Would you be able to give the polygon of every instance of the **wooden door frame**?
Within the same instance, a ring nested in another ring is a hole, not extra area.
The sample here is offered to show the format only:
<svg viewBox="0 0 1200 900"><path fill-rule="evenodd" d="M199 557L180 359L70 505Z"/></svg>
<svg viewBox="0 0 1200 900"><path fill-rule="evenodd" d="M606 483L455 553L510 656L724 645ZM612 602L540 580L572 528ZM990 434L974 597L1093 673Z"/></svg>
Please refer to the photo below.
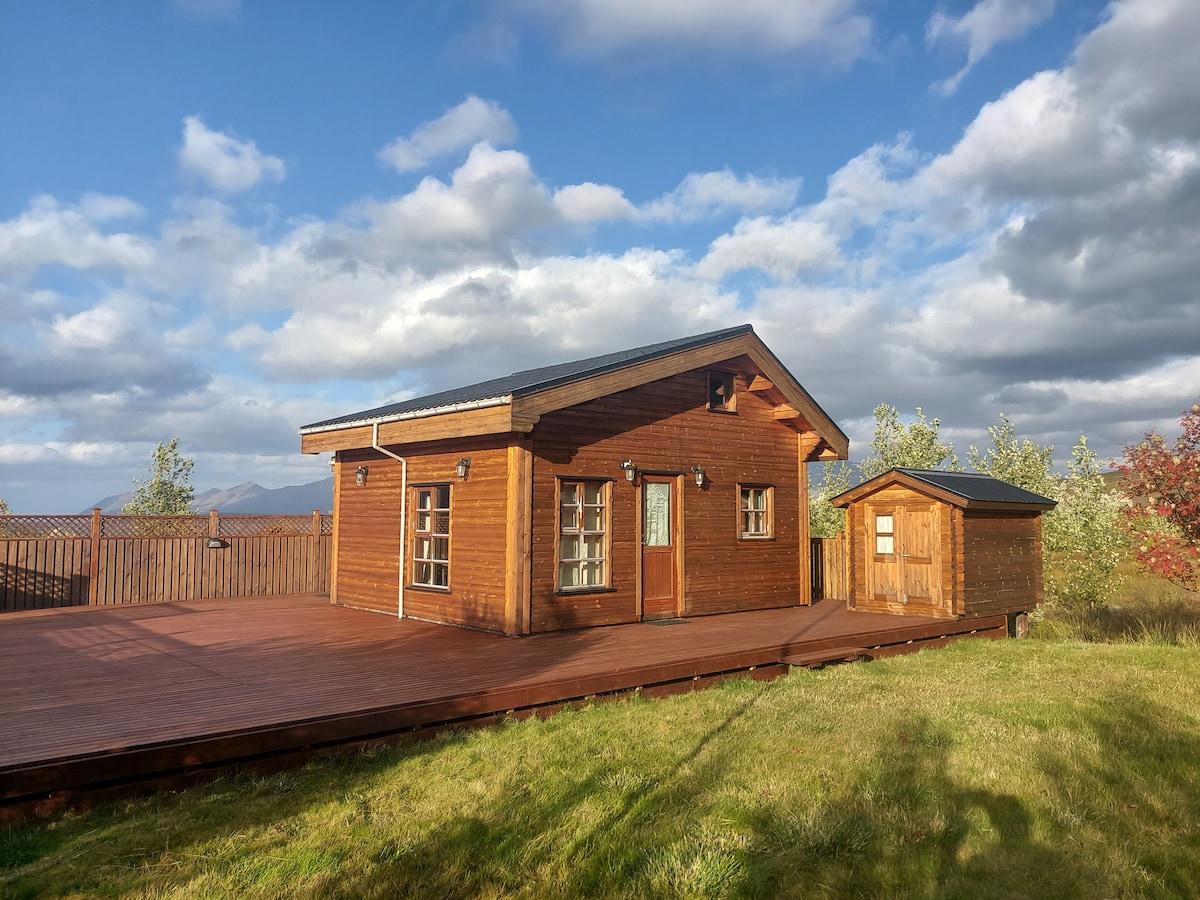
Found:
<svg viewBox="0 0 1200 900"><path fill-rule="evenodd" d="M646 621L644 599L644 568L643 564L645 503L644 486L647 478L669 483L671 488L672 519L671 523L672 545L674 556L674 618L682 615L684 605L683 488L683 473L675 471L641 471L639 475L636 492L636 604L635 602L637 621Z"/></svg>

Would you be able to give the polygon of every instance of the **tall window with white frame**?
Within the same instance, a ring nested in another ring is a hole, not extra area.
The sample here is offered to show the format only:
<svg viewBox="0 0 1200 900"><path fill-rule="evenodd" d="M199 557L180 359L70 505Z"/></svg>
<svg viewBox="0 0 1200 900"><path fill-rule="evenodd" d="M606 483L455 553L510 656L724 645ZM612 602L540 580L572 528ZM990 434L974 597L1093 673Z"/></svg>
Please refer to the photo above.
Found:
<svg viewBox="0 0 1200 900"><path fill-rule="evenodd" d="M413 553L413 584L422 586L445 589L449 589L450 499L450 486L446 484L415 487L415 507Z"/></svg>
<svg viewBox="0 0 1200 900"><path fill-rule="evenodd" d="M765 485L740 485L739 535L742 540L773 538L773 487Z"/></svg>
<svg viewBox="0 0 1200 900"><path fill-rule="evenodd" d="M607 586L606 548L608 533L608 483L604 481L580 480L560 482L559 534L559 588L565 590L597 589Z"/></svg>

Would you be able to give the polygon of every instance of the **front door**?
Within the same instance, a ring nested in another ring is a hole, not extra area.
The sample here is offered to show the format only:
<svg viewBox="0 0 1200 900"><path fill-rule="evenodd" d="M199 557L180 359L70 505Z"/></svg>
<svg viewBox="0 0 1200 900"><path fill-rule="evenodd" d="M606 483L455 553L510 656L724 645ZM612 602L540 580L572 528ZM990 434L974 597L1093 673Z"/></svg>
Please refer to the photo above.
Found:
<svg viewBox="0 0 1200 900"><path fill-rule="evenodd" d="M644 475L642 481L642 595L644 619L667 618L677 615L677 530L676 477Z"/></svg>
<svg viewBox="0 0 1200 900"><path fill-rule="evenodd" d="M941 616L950 615L945 607L939 571L940 561L940 516L936 503L910 503L868 507L869 549L874 555L869 570L871 575L868 592L872 608L920 615Z"/></svg>

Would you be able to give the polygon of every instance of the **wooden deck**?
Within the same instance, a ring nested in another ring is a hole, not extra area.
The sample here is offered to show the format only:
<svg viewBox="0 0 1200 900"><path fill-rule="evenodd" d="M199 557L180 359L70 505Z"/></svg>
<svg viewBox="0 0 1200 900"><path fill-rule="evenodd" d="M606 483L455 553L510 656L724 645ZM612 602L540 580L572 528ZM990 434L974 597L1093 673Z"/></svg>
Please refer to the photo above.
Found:
<svg viewBox="0 0 1200 900"><path fill-rule="evenodd" d="M101 609L82 608L8 613L0 621L0 807L50 806L135 784L186 777L215 768L302 758L325 747L383 739L457 723L548 709L581 699L634 690L673 693L742 671L769 678L794 666L890 655L969 636L999 637L1007 633L1005 617L964 622L855 612L829 601L806 607L591 629L511 638L335 607L315 594L233 600L209 600Z"/></svg>

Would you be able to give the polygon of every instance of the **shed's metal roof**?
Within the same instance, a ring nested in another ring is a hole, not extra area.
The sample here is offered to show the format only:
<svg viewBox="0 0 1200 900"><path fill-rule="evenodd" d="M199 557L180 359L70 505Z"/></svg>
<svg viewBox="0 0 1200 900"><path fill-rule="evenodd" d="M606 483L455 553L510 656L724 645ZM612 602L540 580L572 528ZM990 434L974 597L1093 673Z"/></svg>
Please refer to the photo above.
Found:
<svg viewBox="0 0 1200 900"><path fill-rule="evenodd" d="M753 332L753 327L748 324L561 364L516 372L507 376L374 408L306 425L300 429L301 433L388 420L424 411L445 410L472 404L499 403L507 399L526 395L692 348Z"/></svg>
<svg viewBox="0 0 1200 900"><path fill-rule="evenodd" d="M1016 486L992 476L983 474L904 468L897 467L894 471L901 472L927 484L950 492L970 501L986 503L1040 504L1056 505L1054 500Z"/></svg>

